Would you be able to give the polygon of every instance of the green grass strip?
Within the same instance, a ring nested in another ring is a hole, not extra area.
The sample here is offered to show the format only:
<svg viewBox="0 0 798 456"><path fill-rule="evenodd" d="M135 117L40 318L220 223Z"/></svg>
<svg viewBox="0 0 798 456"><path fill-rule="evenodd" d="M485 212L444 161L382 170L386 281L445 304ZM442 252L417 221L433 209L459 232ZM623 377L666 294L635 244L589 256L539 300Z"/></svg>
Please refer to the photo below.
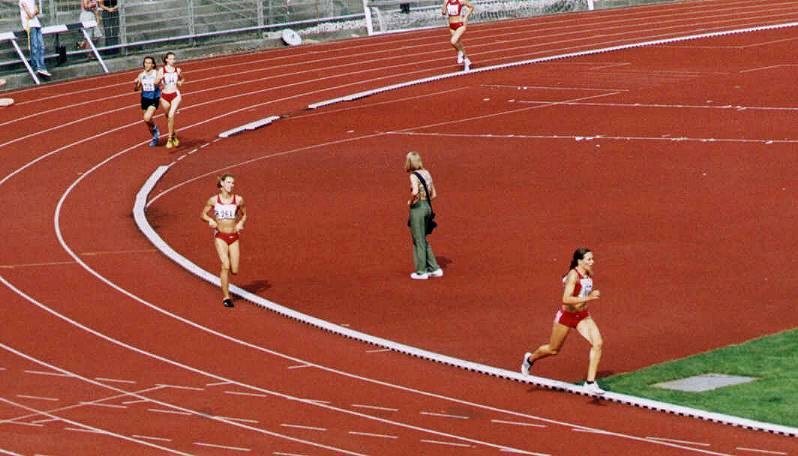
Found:
<svg viewBox="0 0 798 456"><path fill-rule="evenodd" d="M600 382L609 391L631 395L775 424L798 427L798 329L784 332L725 347L693 356L656 365L637 371L604 378ZM755 377L755 381L704 392L682 392L653 387L654 384L709 373Z"/></svg>

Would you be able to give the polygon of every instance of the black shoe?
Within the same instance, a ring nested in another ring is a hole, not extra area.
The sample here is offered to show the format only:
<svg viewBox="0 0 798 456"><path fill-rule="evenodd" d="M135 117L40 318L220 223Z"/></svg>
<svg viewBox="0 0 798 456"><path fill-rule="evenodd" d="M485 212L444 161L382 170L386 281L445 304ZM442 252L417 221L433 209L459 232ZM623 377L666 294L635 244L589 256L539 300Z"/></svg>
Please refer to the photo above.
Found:
<svg viewBox="0 0 798 456"><path fill-rule="evenodd" d="M234 307L234 304L232 300L233 299L227 298L223 300L223 305L226 307L230 307L228 308Z"/></svg>

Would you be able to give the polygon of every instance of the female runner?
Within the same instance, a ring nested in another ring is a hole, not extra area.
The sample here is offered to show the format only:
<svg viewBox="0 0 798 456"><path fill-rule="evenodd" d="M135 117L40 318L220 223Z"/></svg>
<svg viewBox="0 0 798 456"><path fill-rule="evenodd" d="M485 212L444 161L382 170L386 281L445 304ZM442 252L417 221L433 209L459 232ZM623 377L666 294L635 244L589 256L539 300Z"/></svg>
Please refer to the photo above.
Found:
<svg viewBox="0 0 798 456"><path fill-rule="evenodd" d="M224 174L218 178L217 185L219 189L218 195L213 196L208 199L201 214L201 219L207 222L209 226L214 229L214 243L221 262L220 278L223 295L223 306L228 307L234 307L229 291L229 274L238 274L240 253L239 240L239 233L243 230L247 215L246 206L242 197L233 193L235 178L230 174Z"/></svg>
<svg viewBox="0 0 798 456"><path fill-rule="evenodd" d="M160 133L157 126L152 118L160 103L160 89L155 83L157 76L157 69L155 61L153 57L148 56L143 59L143 70L137 77L135 81L135 90L141 90L141 108L143 111L143 120L152 136L149 146L154 147L158 145Z"/></svg>
<svg viewBox="0 0 798 456"><path fill-rule="evenodd" d="M471 62L467 55L463 44L462 43L462 38L466 30L468 17L472 14L475 8L468 0L444 0L442 8L442 15L448 16L449 27L451 35L450 44L454 47L457 52L457 63L464 65L464 71L469 71ZM464 7L467 11L461 16Z"/></svg>
<svg viewBox="0 0 798 456"><path fill-rule="evenodd" d="M156 84L162 84L162 88L160 100L161 106L166 113L168 121L168 138L166 144L167 148L178 147L180 143L174 128L174 119L182 98L179 88L185 82L180 68L175 67L175 62L176 58L174 52L168 52L163 59L164 65L158 69L158 75L156 80Z"/></svg>
<svg viewBox="0 0 798 456"><path fill-rule="evenodd" d="M545 357L556 355L561 348L571 328L575 328L591 345L588 371L584 387L586 392L592 395L601 395L605 393L595 381L598 367L602 352L603 341L598 327L589 314L587 302L599 299L600 293L598 289L593 289L592 270L594 262L593 253L588 248L579 248L574 251L568 273L563 277L564 289L561 308L556 314L549 343L540 346L532 353L525 353L521 367L522 375L529 375L534 362Z"/></svg>

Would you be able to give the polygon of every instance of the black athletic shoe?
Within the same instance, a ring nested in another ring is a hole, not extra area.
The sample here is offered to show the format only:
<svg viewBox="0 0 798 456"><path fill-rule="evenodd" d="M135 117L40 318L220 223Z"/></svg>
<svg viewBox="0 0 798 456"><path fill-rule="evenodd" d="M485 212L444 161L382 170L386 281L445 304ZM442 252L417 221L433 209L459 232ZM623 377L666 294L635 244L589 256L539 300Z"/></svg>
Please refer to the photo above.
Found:
<svg viewBox="0 0 798 456"><path fill-rule="evenodd" d="M233 299L227 298L223 300L223 305L226 307L234 307L234 304L232 300Z"/></svg>

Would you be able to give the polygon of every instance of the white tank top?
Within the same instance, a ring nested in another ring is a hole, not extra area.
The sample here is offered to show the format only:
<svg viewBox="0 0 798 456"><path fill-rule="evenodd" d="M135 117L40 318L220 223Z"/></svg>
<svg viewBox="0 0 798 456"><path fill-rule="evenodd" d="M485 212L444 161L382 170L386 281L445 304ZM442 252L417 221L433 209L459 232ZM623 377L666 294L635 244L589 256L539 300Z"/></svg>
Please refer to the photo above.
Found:
<svg viewBox="0 0 798 456"><path fill-rule="evenodd" d="M236 197L234 194L231 203L223 203L217 194L217 199L215 204L213 208L215 215L216 220L236 220L237 206Z"/></svg>

